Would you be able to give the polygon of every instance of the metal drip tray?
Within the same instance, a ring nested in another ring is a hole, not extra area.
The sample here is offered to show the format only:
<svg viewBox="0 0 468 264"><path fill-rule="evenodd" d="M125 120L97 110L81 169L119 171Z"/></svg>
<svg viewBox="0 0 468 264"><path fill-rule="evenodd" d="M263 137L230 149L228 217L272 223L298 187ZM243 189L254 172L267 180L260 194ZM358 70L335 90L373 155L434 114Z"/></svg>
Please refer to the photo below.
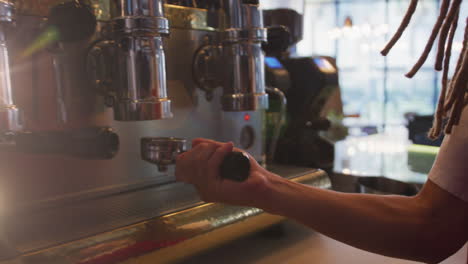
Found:
<svg viewBox="0 0 468 264"><path fill-rule="evenodd" d="M201 202L193 186L177 183L171 183L166 185L154 185L132 191L105 195L94 198L70 201L66 203L54 203L54 206L42 206L37 210L28 210L16 215L11 223L6 228L9 238L6 244L0 244L0 260L0 264L21 263L50 264L101 263L116 258L115 264L130 258L156 254L161 264L191 254L218 244L281 221L283 217L266 214L260 209ZM330 178L323 171L307 168L280 166L270 166L269 170L297 182L321 188L331 188ZM211 238L216 234L216 239ZM148 263L154 263L151 259Z"/></svg>

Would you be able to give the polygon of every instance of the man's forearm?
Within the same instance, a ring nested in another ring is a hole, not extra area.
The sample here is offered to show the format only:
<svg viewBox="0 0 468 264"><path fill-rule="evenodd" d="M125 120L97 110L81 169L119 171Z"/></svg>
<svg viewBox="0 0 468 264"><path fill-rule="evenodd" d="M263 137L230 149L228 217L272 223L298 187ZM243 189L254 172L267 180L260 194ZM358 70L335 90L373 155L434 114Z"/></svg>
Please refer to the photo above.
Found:
<svg viewBox="0 0 468 264"><path fill-rule="evenodd" d="M219 168L225 156L233 150L232 143L221 143L203 139L193 140L193 149L178 156L175 176L179 180L194 184L204 201L258 207L268 212L282 215L299 221L333 238L359 248L385 255L422 261L436 263L456 252L466 241L468 234L468 203L441 188L429 180L416 197L388 196L337 193L332 191L319 189L289 181L267 171L252 159L249 179L242 183L219 179Z"/></svg>
<svg viewBox="0 0 468 264"><path fill-rule="evenodd" d="M275 177L268 184L260 198L262 208L269 212L282 215L296 220L322 233L335 239L359 248L388 256L431 262L439 257L430 255L437 235L432 218L426 204L416 197L392 196L382 196L362 194L348 194L314 188Z"/></svg>

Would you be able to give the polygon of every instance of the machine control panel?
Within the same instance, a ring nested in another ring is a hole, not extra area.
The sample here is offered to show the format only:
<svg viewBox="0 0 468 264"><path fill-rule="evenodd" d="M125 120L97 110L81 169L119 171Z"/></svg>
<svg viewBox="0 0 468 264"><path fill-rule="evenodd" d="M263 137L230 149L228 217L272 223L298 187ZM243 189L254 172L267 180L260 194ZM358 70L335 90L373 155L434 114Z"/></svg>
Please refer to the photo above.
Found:
<svg viewBox="0 0 468 264"><path fill-rule="evenodd" d="M262 141L264 132L263 123L265 113L262 111L248 111L244 112L222 112L222 140L225 141L233 141L234 145L248 152L259 162L264 162L264 142Z"/></svg>

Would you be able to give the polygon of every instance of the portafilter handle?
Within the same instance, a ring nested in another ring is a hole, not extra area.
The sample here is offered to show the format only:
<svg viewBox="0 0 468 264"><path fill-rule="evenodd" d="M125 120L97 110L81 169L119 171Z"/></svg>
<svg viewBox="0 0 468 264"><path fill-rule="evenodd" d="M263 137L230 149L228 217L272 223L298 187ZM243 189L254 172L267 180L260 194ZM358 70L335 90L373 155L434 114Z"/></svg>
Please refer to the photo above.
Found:
<svg viewBox="0 0 468 264"><path fill-rule="evenodd" d="M249 157L245 153L234 151L226 155L220 167L220 176L224 179L228 179L233 181L242 182L248 179L250 172L251 165Z"/></svg>
<svg viewBox="0 0 468 264"><path fill-rule="evenodd" d="M141 139L141 155L142 159L158 166L159 171L166 171L168 165L175 164L176 162L176 157L187 150L185 139L168 137L146 137ZM248 179L251 166L249 157L244 153L235 151L226 155L220 167L220 175L223 179L227 179L238 182L242 182Z"/></svg>

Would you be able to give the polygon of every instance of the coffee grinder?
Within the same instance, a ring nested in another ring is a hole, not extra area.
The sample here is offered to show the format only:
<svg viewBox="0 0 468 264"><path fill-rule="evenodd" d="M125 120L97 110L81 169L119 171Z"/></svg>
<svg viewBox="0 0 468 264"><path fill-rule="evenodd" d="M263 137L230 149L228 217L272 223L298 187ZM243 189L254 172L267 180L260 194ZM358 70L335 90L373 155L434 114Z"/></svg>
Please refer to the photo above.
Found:
<svg viewBox="0 0 468 264"><path fill-rule="evenodd" d="M333 167L334 148L332 143L320 135L320 131L327 131L331 125L330 121L326 118L327 112L324 108L331 95L339 89L338 70L334 58L322 56L302 57L294 56L294 45L302 39L303 29L303 10L298 10L299 5L293 1L286 6L276 6L272 9L264 10L264 22L269 30L269 43L263 46L267 56L265 60L266 66L266 84L270 87L276 87L284 93L287 100L286 121L279 134L279 138L275 146L274 159L278 163L321 168L325 170L329 170ZM270 95L270 119L280 107L274 107L278 105L278 98Z"/></svg>

